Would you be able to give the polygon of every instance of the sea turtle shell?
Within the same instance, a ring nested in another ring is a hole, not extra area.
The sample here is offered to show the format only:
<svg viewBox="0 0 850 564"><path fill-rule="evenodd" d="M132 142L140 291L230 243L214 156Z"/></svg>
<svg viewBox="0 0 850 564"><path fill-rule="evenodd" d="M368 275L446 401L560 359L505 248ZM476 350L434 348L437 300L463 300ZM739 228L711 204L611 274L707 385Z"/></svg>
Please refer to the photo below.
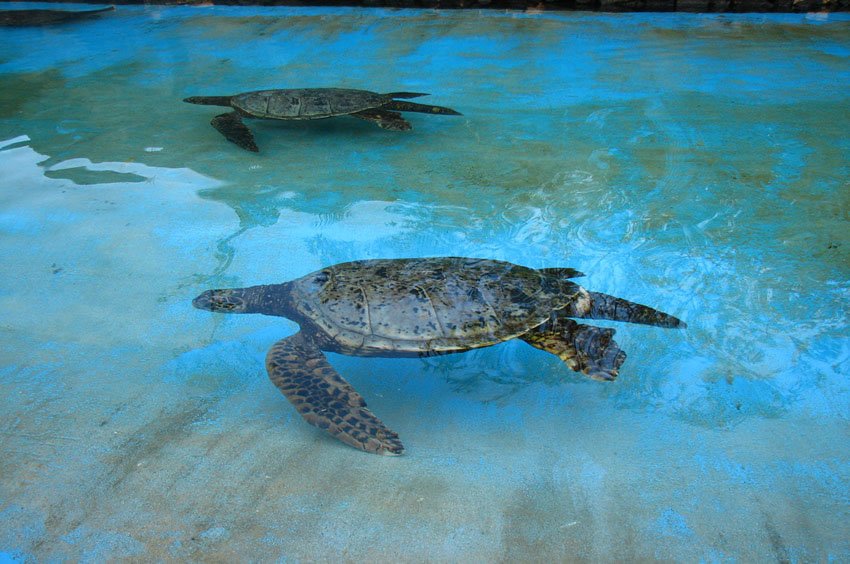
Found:
<svg viewBox="0 0 850 564"><path fill-rule="evenodd" d="M580 287L543 271L495 260L444 257L396 260L367 260L337 264L292 281L289 288L291 304L312 327L311 333L329 338L339 350L360 355L410 354L415 355L449 353L487 346L519 336L546 322L555 311L562 309L586 291Z"/></svg>
<svg viewBox="0 0 850 564"><path fill-rule="evenodd" d="M349 114L380 107L393 100L391 96L360 90L332 88L313 89L264 90L242 93L231 97L231 106L253 117L274 119L297 120L318 119Z"/></svg>

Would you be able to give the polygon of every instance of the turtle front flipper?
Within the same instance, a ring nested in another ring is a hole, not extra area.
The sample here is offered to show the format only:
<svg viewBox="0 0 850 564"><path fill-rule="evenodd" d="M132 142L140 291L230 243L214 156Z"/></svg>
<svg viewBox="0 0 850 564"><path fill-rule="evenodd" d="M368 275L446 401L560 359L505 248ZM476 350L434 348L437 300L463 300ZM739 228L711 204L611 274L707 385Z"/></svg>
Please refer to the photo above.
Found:
<svg viewBox="0 0 850 564"><path fill-rule="evenodd" d="M253 134L243 122L240 116L237 112L230 112L214 117L210 122L212 126L225 136L225 138L244 149L254 152L258 152L258 148L254 140Z"/></svg>
<svg viewBox="0 0 850 564"><path fill-rule="evenodd" d="M403 446L396 433L390 430L367 408L364 400L333 368L317 345L300 331L292 336L277 342L269 351L266 360L266 366L271 380L283 393L307 422L326 431L336 438L359 449L376 454L399 455L403 453Z"/></svg>
<svg viewBox="0 0 850 564"><path fill-rule="evenodd" d="M580 372L593 379L603 381L613 381L618 375L618 370L625 360L626 355L612 338L615 331L609 328L601 328L580 324L570 319L558 319L556 324L550 324L521 336L521 339L537 348L556 355L574 371Z"/></svg>
<svg viewBox="0 0 850 564"><path fill-rule="evenodd" d="M375 108L358 112L351 114L352 116L373 122L380 127L387 130L402 131L410 130L412 128L411 124L402 117L400 113L382 109Z"/></svg>

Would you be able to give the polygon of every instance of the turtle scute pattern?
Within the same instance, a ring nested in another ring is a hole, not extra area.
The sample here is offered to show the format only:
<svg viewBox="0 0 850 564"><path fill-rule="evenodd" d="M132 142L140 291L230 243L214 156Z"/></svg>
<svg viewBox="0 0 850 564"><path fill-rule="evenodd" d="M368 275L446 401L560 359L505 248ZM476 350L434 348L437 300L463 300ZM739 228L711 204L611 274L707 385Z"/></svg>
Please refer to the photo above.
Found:
<svg viewBox="0 0 850 564"><path fill-rule="evenodd" d="M345 348L367 351L405 351L419 353L438 353L487 346L518 335L548 319L553 309L560 307L566 298L559 288L548 288L550 278L530 269L498 261L442 258L411 261L397 260L372 260L338 264L293 282L293 291L298 295L293 301L303 314Z"/></svg>
<svg viewBox="0 0 850 564"><path fill-rule="evenodd" d="M377 108L392 100L389 97L366 91L328 88L329 89L301 89L256 91L243 93L233 96L232 101L233 106L255 117L283 119L311 119L349 114L369 109Z"/></svg>

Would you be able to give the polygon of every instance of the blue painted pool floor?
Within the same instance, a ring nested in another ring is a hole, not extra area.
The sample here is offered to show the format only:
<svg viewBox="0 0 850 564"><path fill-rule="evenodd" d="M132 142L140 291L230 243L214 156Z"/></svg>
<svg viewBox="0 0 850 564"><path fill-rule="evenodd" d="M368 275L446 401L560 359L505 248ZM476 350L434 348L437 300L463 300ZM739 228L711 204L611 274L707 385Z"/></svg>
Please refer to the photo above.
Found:
<svg viewBox="0 0 850 564"><path fill-rule="evenodd" d="M112 15L76 26L0 31L0 308L0 561L208 560L543 561L850 561L850 340L847 329L850 201L850 17L833 15L733 16L544 14L309 9L120 7ZM584 271L583 286L660 308L689 322L683 332L608 322L628 357L615 384L584 380L553 357L516 341L468 353L429 359L371 359L329 355L332 363L406 444L404 457L378 457L353 450L306 424L264 375L267 347L298 327L277 317L217 315L191 308L191 298L207 288L281 282L346 259L460 255L503 259L533 267L569 266ZM350 118L296 124L251 122L261 153L242 152L208 125L218 108L184 105L185 96L304 85L430 92L429 102L458 109L463 117L408 114L412 132L389 132Z"/></svg>

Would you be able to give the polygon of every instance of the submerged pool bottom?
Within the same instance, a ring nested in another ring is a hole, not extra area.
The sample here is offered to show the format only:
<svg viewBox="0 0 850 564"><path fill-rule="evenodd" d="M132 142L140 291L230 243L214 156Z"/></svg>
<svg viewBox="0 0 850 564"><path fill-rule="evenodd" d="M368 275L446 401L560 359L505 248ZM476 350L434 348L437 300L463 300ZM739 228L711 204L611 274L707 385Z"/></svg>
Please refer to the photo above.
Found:
<svg viewBox="0 0 850 564"><path fill-rule="evenodd" d="M850 293L850 137L850 16L838 15L711 16L428 10L124 6L75 25L0 29L0 501L0 557L28 561L575 561L850 561L849 342L846 326ZM301 329L293 320L265 315L225 315L193 308L193 299L210 289L279 284L350 260L475 256L540 269L576 269L582 287L657 308L688 322L685 331L596 320L626 353L615 382L597 382L571 370L559 358L517 338L457 354L419 358L366 358L329 352L324 357L407 447L402 457L376 456L351 448L306 423L267 375L267 351ZM209 125L218 110L185 104L184 97L303 86L431 93L421 100L457 109L463 116L404 115L413 129L391 132L350 116L301 123L254 120L249 124L260 152L243 151Z"/></svg>

